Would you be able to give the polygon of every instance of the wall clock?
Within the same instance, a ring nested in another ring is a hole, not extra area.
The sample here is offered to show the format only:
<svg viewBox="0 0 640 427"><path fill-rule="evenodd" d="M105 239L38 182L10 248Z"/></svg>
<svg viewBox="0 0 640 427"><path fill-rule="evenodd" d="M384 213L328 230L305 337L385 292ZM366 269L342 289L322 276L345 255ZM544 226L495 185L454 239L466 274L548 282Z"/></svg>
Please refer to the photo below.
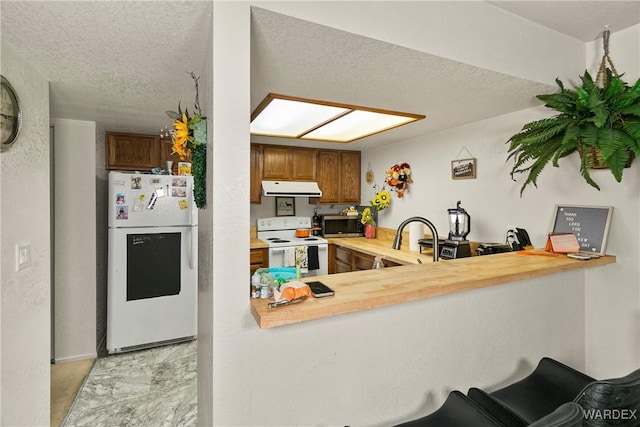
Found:
<svg viewBox="0 0 640 427"><path fill-rule="evenodd" d="M22 124L22 112L17 94L9 82L4 76L0 76L0 148L2 151L7 150L14 144L19 134Z"/></svg>

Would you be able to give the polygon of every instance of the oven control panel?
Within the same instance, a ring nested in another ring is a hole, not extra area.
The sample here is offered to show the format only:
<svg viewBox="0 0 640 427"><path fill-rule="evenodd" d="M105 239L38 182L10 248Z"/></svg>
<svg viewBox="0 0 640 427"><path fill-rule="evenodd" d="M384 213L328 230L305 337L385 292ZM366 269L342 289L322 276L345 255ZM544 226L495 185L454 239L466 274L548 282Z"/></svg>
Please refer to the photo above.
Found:
<svg viewBox="0 0 640 427"><path fill-rule="evenodd" d="M271 218L263 218L257 220L257 231L283 230L301 228L311 228L311 217L273 217Z"/></svg>

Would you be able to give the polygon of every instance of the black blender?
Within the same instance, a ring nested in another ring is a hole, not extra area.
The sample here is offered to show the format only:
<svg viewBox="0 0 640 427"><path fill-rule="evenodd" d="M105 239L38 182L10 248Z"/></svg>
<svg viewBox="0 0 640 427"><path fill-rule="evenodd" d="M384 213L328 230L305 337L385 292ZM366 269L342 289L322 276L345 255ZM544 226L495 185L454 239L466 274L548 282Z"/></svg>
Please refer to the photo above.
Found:
<svg viewBox="0 0 640 427"><path fill-rule="evenodd" d="M470 244L466 237L470 231L470 216L464 209L460 207L462 201L457 201L456 208L452 208L448 209L449 219L449 233L448 238L441 244L440 257L444 259L451 259L467 257L471 256Z"/></svg>

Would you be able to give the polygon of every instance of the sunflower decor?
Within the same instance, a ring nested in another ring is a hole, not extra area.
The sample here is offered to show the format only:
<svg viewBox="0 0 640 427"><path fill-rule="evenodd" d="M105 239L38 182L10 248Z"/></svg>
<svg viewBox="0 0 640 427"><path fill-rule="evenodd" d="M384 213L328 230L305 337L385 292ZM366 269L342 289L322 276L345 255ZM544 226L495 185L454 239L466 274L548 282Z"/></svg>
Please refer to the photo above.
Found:
<svg viewBox="0 0 640 427"><path fill-rule="evenodd" d="M174 120L172 129L167 126L161 130L161 137L171 137L173 142L172 148L172 152L176 154L182 159L191 154L192 160L192 174L194 178L194 198L197 208L204 208L206 205L206 151L207 133L206 118L202 114L199 103L198 90L198 78L192 71L190 75L194 79L196 92L195 102L194 106L197 111L192 117L187 109L182 111L180 102L178 106L178 112L172 111L167 111L166 114Z"/></svg>

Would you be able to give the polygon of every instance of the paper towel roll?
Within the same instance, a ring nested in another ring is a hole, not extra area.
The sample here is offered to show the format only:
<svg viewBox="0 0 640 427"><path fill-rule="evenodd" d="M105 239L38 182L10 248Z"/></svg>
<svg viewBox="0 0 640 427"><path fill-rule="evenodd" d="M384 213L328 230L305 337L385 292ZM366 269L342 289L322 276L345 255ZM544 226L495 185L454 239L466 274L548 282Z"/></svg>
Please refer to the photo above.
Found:
<svg viewBox="0 0 640 427"><path fill-rule="evenodd" d="M413 222L409 224L409 238L410 242L409 249L412 251L419 251L419 247L418 240L424 238L424 224L417 222Z"/></svg>

